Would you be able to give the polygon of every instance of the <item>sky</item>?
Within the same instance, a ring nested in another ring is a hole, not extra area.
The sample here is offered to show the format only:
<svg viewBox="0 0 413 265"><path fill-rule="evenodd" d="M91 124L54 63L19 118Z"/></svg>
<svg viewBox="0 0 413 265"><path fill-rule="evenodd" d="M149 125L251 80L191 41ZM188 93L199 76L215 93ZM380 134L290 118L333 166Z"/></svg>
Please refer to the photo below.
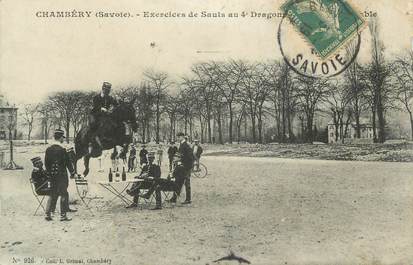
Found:
<svg viewBox="0 0 413 265"><path fill-rule="evenodd" d="M210 60L242 59L255 60L281 59L276 37L277 29L280 19L250 18L185 18L181 19L165 18L145 18L140 17L122 19L116 18L40 18L35 16L37 11L58 11L127 12L134 14L149 11L199 12L203 11L220 12L277 12L284 1L266 0L216 0L212 1L176 0L169 1L155 0L149 1L67 0L63 1L41 0L0 0L0 91L9 101L17 104L38 102L54 91L81 90L99 90L103 81L110 81L113 85L114 89L131 84L139 84L143 70L150 68L169 72L175 79L188 73L191 65L196 62ZM386 49L386 56L390 57L412 48L413 36L413 0L351 0L352 4L360 11L364 10L377 12L381 28L381 33ZM362 40L361 57L368 57L368 34L364 31Z"/></svg>

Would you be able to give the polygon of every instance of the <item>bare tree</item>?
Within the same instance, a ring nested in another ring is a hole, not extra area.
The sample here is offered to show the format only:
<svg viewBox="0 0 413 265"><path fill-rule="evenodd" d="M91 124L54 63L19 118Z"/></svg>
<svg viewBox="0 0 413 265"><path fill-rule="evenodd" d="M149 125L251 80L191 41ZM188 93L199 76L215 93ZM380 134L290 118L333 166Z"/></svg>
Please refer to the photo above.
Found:
<svg viewBox="0 0 413 265"><path fill-rule="evenodd" d="M176 123L177 117L179 113L181 102L178 96L172 96L168 95L165 101L165 104L164 109L168 116L170 125L169 132L169 138L170 140L174 140L174 136L176 135L175 128L176 130Z"/></svg>
<svg viewBox="0 0 413 265"><path fill-rule="evenodd" d="M320 79L310 78L299 76L296 82L297 96L299 107L303 113L303 115L299 117L301 121L304 126L302 127L304 136L304 142L312 143L314 139L313 130L314 120L315 114L318 109L320 104L325 101L328 95L331 88L328 83L327 79Z"/></svg>
<svg viewBox="0 0 413 265"><path fill-rule="evenodd" d="M364 67L359 64L356 59L346 70L344 74L344 79L346 82L345 86L346 86L348 101L352 109L352 113L355 121L356 138L360 138L361 136L360 118L362 113L368 106L366 99L366 83L364 80L362 73L367 71ZM355 50L355 45L350 45L346 47L348 54L354 54Z"/></svg>
<svg viewBox="0 0 413 265"><path fill-rule="evenodd" d="M212 137L211 122L213 110L213 105L216 98L216 92L219 90L214 81L213 66L209 63L199 63L192 66L191 69L193 76L192 78L184 78L183 84L190 89L189 90L192 95L196 99L198 104L199 104L197 108L200 115L200 121L202 125L202 116L205 121L207 126L208 138L208 142L211 143L212 141Z"/></svg>
<svg viewBox="0 0 413 265"><path fill-rule="evenodd" d="M369 23L369 27L371 35L372 47L371 51L372 55L371 61L368 67L367 75L369 91L369 100L372 113L373 134L375 141L382 143L385 141L385 127L386 123L385 118L385 111L388 106L390 93L389 87L387 83L390 72L389 66L384 57L384 46L379 37L379 27L377 19L371 19ZM376 117L377 115L378 126L376 126ZM377 127L378 134L376 137L376 127Z"/></svg>
<svg viewBox="0 0 413 265"><path fill-rule="evenodd" d="M31 139L31 134L33 129L33 125L37 114L38 112L39 105L37 104L25 104L23 108L22 118L24 123L24 125L26 125L28 130L28 134L27 136L29 142Z"/></svg>
<svg viewBox="0 0 413 265"><path fill-rule="evenodd" d="M148 70L144 72L145 79L147 79L149 88L152 90L152 94L154 98L154 105L156 122L155 129L155 137L156 143L159 143L160 139L159 133L160 129L160 121L162 113L162 107L166 97L166 89L173 83L169 81L168 73L162 72L157 72L152 70Z"/></svg>
<svg viewBox="0 0 413 265"><path fill-rule="evenodd" d="M397 100L403 105L404 109L408 112L410 120L411 130L411 138L413 141L413 51L409 51L407 56L402 56L398 57L394 63L394 75L396 79L397 88L395 92Z"/></svg>
<svg viewBox="0 0 413 265"><path fill-rule="evenodd" d="M84 94L78 91L71 91L69 92L58 92L49 96L48 100L50 101L51 107L55 112L59 114L59 118L60 122L62 122L66 132L67 137L65 141L69 142L70 129L73 115L78 105L79 100L80 101Z"/></svg>
<svg viewBox="0 0 413 265"><path fill-rule="evenodd" d="M238 99L246 105L249 116L251 120L252 130L252 137L253 142L257 142L257 128L258 130L258 142L261 143L263 142L262 132L263 130L263 126L264 104L268 98L270 90L270 84L268 80L268 74L265 70L265 64L250 64L245 73L244 77L242 80L242 88L239 95Z"/></svg>
<svg viewBox="0 0 413 265"><path fill-rule="evenodd" d="M236 103L236 96L239 92L242 84L242 79L243 79L248 67L246 62L241 60L229 60L228 62L222 63L214 63L212 68L215 73L214 81L216 85L220 91L222 96L225 100L225 102L228 108L229 120L228 134L229 136L229 142L232 143L233 139L233 131L234 107L234 103Z"/></svg>
<svg viewBox="0 0 413 265"><path fill-rule="evenodd" d="M350 106L351 97L348 94L352 92L343 84L342 80L335 79L329 82L330 89L326 98L327 107L330 111L332 116L335 127L335 141L337 142L340 140L343 144L345 139L348 135L348 127L350 123L352 115L352 110Z"/></svg>
<svg viewBox="0 0 413 265"><path fill-rule="evenodd" d="M137 99L135 103L137 107L137 118L141 124L140 129L141 127L141 137L143 143L150 141L150 122L153 116L154 96L150 88L144 83L139 88L139 93Z"/></svg>
<svg viewBox="0 0 413 265"><path fill-rule="evenodd" d="M295 137L292 126L294 117L296 110L295 108L296 102L293 78L294 78L291 69L283 62L273 62L267 66L268 77L271 87L270 100L272 101L275 113L276 122L278 138L282 142L289 141L293 141Z"/></svg>
<svg viewBox="0 0 413 265"><path fill-rule="evenodd" d="M53 109L49 101L47 101L40 104L37 110L40 116L42 128L42 132L45 144L47 144L48 136L49 136L50 128L54 119L54 114Z"/></svg>

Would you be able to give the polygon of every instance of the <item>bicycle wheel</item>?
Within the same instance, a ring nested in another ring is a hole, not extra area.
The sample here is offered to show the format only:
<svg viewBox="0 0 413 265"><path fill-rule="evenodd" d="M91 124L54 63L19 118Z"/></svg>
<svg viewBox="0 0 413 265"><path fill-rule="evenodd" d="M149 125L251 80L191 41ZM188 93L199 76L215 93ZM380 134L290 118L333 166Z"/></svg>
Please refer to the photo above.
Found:
<svg viewBox="0 0 413 265"><path fill-rule="evenodd" d="M206 177L208 173L207 168L204 164L200 163L199 166L199 170L195 171L193 171L194 176L198 178L204 178Z"/></svg>

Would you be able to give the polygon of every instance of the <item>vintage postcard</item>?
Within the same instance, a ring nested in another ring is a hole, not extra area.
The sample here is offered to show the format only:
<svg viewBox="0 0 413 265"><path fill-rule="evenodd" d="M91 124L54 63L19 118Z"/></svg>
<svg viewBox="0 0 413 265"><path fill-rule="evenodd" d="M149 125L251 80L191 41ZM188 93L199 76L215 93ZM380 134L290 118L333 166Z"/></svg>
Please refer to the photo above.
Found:
<svg viewBox="0 0 413 265"><path fill-rule="evenodd" d="M413 0L209 0L203 1L81 0L0 0L0 265L49 264L82 264L86 265L239 264L285 265L292 264L413 264Z"/></svg>

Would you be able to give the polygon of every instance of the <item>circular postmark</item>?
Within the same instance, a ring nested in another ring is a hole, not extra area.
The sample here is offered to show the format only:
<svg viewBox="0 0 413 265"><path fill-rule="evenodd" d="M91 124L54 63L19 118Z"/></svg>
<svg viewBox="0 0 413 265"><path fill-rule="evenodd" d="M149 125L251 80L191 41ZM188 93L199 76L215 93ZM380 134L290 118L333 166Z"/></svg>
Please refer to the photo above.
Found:
<svg viewBox="0 0 413 265"><path fill-rule="evenodd" d="M285 14L278 27L277 38L281 54L286 64L296 73L303 76L313 78L327 78L336 76L344 72L354 61L359 53L361 41L360 28L364 23L354 12L344 5L341 9L337 4L323 5L323 0L316 0L305 1L289 0L282 8ZM318 6L311 2L318 2ZM286 22L286 17L291 23Z"/></svg>

